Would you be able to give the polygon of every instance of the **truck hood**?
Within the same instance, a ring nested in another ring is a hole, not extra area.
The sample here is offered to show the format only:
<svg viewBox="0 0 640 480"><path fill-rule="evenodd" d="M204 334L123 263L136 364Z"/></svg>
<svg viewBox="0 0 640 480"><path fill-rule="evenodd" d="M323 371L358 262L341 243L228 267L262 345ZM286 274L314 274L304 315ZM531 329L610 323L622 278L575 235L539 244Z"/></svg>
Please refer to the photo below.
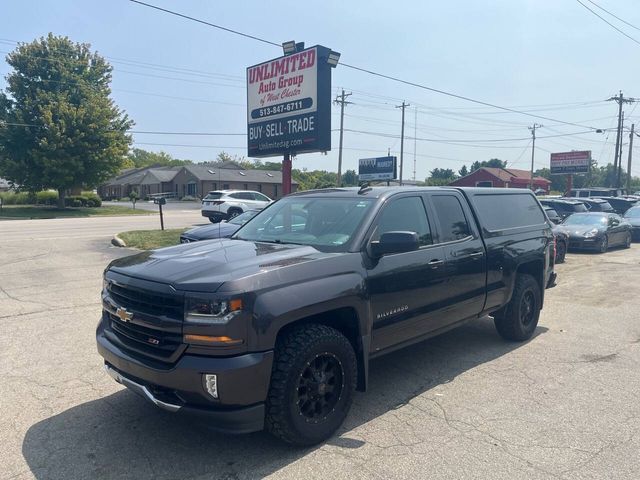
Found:
<svg viewBox="0 0 640 480"><path fill-rule="evenodd" d="M263 274L327 257L337 255L318 251L314 247L286 244L276 244L225 239L198 242L145 252L115 260L109 266L107 270L132 277L171 285L177 290L215 292L226 282Z"/></svg>

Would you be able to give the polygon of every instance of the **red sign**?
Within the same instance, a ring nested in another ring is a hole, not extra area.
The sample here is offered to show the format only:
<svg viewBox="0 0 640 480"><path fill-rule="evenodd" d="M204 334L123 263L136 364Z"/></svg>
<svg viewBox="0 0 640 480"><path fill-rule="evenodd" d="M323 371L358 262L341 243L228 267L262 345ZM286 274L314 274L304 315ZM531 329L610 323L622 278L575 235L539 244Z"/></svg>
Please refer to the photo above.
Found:
<svg viewBox="0 0 640 480"><path fill-rule="evenodd" d="M572 152L553 153L551 154L550 163L550 174L563 174L588 173L591 165L591 151L570 151Z"/></svg>

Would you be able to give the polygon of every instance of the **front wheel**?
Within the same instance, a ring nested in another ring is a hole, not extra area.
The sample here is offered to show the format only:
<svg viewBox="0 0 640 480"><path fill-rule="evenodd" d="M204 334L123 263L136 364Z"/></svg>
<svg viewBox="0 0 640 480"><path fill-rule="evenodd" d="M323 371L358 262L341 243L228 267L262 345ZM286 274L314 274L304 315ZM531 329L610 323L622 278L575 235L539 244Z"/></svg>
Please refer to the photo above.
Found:
<svg viewBox="0 0 640 480"><path fill-rule="evenodd" d="M600 253L606 253L608 249L608 237L606 234L602 239L598 245L598 249Z"/></svg>
<svg viewBox="0 0 640 480"><path fill-rule="evenodd" d="M541 293L539 284L532 275L524 274L517 275L514 289L511 300L505 308L495 315L494 320L497 331L503 338L513 341L521 341L528 340L533 334L537 326L539 318L541 306Z"/></svg>
<svg viewBox="0 0 640 480"><path fill-rule="evenodd" d="M355 353L349 341L337 330L323 325L311 324L295 328L278 341L267 402L266 426L270 433L290 444L305 446L316 444L330 437L342 424L350 408L355 388L357 374Z"/></svg>
<svg viewBox="0 0 640 480"><path fill-rule="evenodd" d="M631 233L628 233L625 240L624 244L624 248L626 248L627 249L631 247L632 240L632 236Z"/></svg>

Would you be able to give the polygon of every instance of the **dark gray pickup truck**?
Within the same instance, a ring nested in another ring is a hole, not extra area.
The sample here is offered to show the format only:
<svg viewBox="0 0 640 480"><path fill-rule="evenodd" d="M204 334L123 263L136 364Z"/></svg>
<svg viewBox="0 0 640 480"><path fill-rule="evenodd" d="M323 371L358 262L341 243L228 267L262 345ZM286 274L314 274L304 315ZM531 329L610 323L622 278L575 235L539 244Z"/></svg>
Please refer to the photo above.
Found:
<svg viewBox="0 0 640 480"><path fill-rule="evenodd" d="M370 359L425 339L488 314L494 315L497 332L509 341L525 341L533 335L544 300L545 287L553 282L554 239L550 224L534 195L527 190L476 188L363 188L308 191L285 197L259 213L229 239L206 241L137 254L112 262L105 271L102 295L103 311L97 330L97 344L108 374L165 411L205 416L211 426L225 432L251 432L265 428L288 443L303 445L315 444L331 436L347 416L355 389L366 390Z"/></svg>

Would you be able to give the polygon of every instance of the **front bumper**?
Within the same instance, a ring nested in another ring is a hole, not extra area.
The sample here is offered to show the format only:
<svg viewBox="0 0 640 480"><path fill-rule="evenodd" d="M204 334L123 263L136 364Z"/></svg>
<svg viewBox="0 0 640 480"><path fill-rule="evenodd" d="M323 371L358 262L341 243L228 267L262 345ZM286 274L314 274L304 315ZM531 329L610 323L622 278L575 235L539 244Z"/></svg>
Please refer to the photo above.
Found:
<svg viewBox="0 0 640 480"><path fill-rule="evenodd" d="M601 237L583 238L585 237L570 237L568 245L568 249L572 250L599 250L602 239Z"/></svg>
<svg viewBox="0 0 640 480"><path fill-rule="evenodd" d="M98 351L105 361L105 369L117 381L163 410L182 415L195 415L205 418L212 429L229 433L246 433L263 430L264 426L265 402L269 387L273 357L273 351L246 354L232 357L213 357L184 354L174 365L148 360L143 361L114 345L104 334L103 322L100 322L96 335ZM206 391L201 377L204 373L217 374L219 400L213 399Z"/></svg>
<svg viewBox="0 0 640 480"><path fill-rule="evenodd" d="M206 210L202 210L201 213L202 216L207 218L217 220L215 221L227 219L228 215L227 213L222 212L218 211Z"/></svg>

